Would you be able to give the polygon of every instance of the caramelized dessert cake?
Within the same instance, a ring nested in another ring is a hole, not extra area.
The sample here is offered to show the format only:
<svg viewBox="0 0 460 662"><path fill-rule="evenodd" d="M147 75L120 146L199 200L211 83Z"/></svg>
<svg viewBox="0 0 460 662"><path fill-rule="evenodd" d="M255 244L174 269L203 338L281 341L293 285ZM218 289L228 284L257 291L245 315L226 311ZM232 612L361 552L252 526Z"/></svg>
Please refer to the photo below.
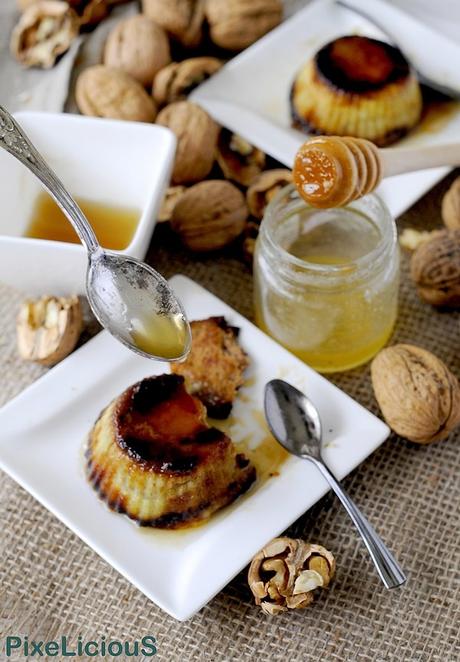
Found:
<svg viewBox="0 0 460 662"><path fill-rule="evenodd" d="M319 50L313 58L305 64L296 77L291 92L291 110L294 127L311 133L361 137L372 141L379 146L389 145L403 136L419 121L422 108L422 96L416 77L400 50L384 42L361 36L345 36L332 41Z"/></svg>
<svg viewBox="0 0 460 662"><path fill-rule="evenodd" d="M188 390L202 401L206 408L209 416L218 419L226 418L230 413L238 388L243 384L243 373L248 364L247 356L238 343L238 337L239 329L229 326L224 317L212 317L204 320L192 321L190 325L192 334L192 348L186 360L171 366L172 372L184 376Z"/></svg>
<svg viewBox="0 0 460 662"><path fill-rule="evenodd" d="M104 410L91 431L86 453L88 478L91 484L112 509L126 514L141 525L163 528L177 528L207 519L217 510L230 503L247 489L255 479L255 469L244 455L237 454L231 439L220 431L207 425L204 404L186 391L183 376L166 374L144 379L127 389Z"/></svg>

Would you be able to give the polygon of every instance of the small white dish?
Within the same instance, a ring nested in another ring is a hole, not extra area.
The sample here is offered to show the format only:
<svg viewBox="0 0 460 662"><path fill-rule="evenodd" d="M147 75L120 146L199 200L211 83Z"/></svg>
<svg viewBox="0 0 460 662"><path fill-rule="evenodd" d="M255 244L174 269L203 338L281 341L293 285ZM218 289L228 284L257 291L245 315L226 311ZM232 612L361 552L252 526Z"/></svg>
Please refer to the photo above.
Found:
<svg viewBox="0 0 460 662"><path fill-rule="evenodd" d="M0 466L107 561L165 611L181 621L190 618L237 574L266 542L279 534L327 492L328 486L314 466L291 456L278 469L280 474L250 488L249 492L199 527L180 531L164 531L139 528L124 516L108 511L84 477L82 448L89 431L103 408L129 385L146 376L167 371L167 365L148 361L130 352L103 331L0 410ZM384 423L298 359L221 301L186 277L176 276L170 282L191 320L224 314L230 323L240 328L240 342L251 358L246 382L235 403L230 434L236 443L249 438L255 447L267 437L268 431L263 421L263 395L265 383L276 376L285 379L307 393L319 410L324 425L325 459L338 479L343 478L380 445L388 435L389 429Z"/></svg>
<svg viewBox="0 0 460 662"><path fill-rule="evenodd" d="M291 127L289 100L291 86L296 74L305 62L325 43L340 36L351 34L360 34L388 41L387 37L372 24L357 14L329 0L314 0L306 7L233 59L209 79L192 92L191 98L205 109L220 123L243 137L288 167L292 167L295 153L308 136ZM437 168L398 176L384 181L377 190L395 217L402 213L448 172L449 168ZM396 146L442 144L457 140L460 132L460 103L458 109L443 121L433 122L429 127L414 129L408 137L398 142ZM423 46L442 66L444 54L427 43ZM416 20L400 11L402 32L406 19L409 27ZM460 45L459 47L457 61L460 61ZM449 42L451 50L457 46Z"/></svg>
<svg viewBox="0 0 460 662"><path fill-rule="evenodd" d="M75 115L32 112L19 112L15 116L29 137L73 196L113 206L139 210L139 220L134 236L127 248L119 252L143 259L147 251L164 190L168 183L174 155L176 140L171 131L158 125L83 117ZM24 237L37 196L43 190L38 179L19 162L4 150L0 148L0 199L3 203L0 218L0 280L31 294L51 293L56 294L84 293L87 255L82 245Z"/></svg>

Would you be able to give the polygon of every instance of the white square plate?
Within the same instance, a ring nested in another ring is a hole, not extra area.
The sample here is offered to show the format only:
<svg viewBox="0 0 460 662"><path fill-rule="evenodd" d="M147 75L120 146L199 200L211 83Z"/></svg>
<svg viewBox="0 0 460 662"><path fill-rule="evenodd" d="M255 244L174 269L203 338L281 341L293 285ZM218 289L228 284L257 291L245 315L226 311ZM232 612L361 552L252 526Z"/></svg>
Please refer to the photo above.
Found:
<svg viewBox="0 0 460 662"><path fill-rule="evenodd" d="M206 109L218 122L236 132L287 166L292 167L294 156L298 148L306 139L305 135L291 127L289 100L290 89L295 76L303 64L325 43L340 36L348 34L360 34L388 41L384 34L372 24L357 14L329 0L315 0L306 7L233 59L192 93L192 99ZM439 168L397 176L383 182L378 191L395 217L403 212L448 172L448 168ZM438 144L448 143L460 136L460 103L457 110L444 121L439 120L439 129L435 122L426 128L414 129L408 137L398 142L398 146ZM432 49L432 57L442 60L444 54ZM405 15L402 11L400 20L404 21ZM460 63L460 45L457 58ZM431 49L428 42L426 48Z"/></svg>
<svg viewBox="0 0 460 662"><path fill-rule="evenodd" d="M103 331L0 410L0 466L122 574L163 609L179 620L187 619L203 606L237 574L266 542L280 533L327 492L327 485L315 467L291 456L280 466L278 475L252 486L248 493L198 527L177 532L139 528L124 516L109 511L86 481L83 470L82 446L100 411L130 384L146 376L167 371L165 364L151 362L135 355L118 343ZM171 282L190 319L205 318L212 315L225 315L230 324L241 327L240 341L250 358L247 383L241 390L234 408L230 433L236 442L250 437L255 446L268 435L262 420L264 384L274 377L284 378L305 391L318 407L324 424L327 462L338 478L343 478L383 442L389 431L385 424L276 343L224 303L185 277L177 276Z"/></svg>

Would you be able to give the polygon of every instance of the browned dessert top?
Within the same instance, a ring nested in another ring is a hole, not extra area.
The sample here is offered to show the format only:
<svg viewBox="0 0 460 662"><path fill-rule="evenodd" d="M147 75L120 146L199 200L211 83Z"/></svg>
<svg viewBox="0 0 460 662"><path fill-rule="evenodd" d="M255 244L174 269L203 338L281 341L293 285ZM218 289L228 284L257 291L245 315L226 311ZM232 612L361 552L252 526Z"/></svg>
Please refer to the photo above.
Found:
<svg viewBox="0 0 460 662"><path fill-rule="evenodd" d="M344 36L328 43L316 54L315 61L318 73L328 83L339 89L349 92L364 92L378 90L391 83L407 78L410 72L409 64L400 50L382 41L361 36Z"/></svg>
<svg viewBox="0 0 460 662"><path fill-rule="evenodd" d="M225 434L214 428L209 428L205 420L205 408L198 399L192 396L185 389L183 376L165 374L145 379L128 389L121 398L115 410L115 422L118 444L130 457L157 472L171 474L190 472L196 467L211 453L215 454L218 447L226 448L230 441Z"/></svg>

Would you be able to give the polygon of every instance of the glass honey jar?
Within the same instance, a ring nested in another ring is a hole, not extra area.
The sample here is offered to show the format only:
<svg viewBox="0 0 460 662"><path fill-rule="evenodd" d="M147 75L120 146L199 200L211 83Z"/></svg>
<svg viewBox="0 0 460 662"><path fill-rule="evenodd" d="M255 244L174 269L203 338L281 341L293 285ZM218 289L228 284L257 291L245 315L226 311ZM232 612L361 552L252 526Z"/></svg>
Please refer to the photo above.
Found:
<svg viewBox="0 0 460 662"><path fill-rule="evenodd" d="M384 203L375 195L368 195L343 207L331 209L319 209L309 206L299 195L292 184L279 192L267 207L256 244L254 262L255 309L257 325L313 368L324 373L350 369L366 362L385 344L392 332L396 320L399 278L399 251L395 223Z"/></svg>

